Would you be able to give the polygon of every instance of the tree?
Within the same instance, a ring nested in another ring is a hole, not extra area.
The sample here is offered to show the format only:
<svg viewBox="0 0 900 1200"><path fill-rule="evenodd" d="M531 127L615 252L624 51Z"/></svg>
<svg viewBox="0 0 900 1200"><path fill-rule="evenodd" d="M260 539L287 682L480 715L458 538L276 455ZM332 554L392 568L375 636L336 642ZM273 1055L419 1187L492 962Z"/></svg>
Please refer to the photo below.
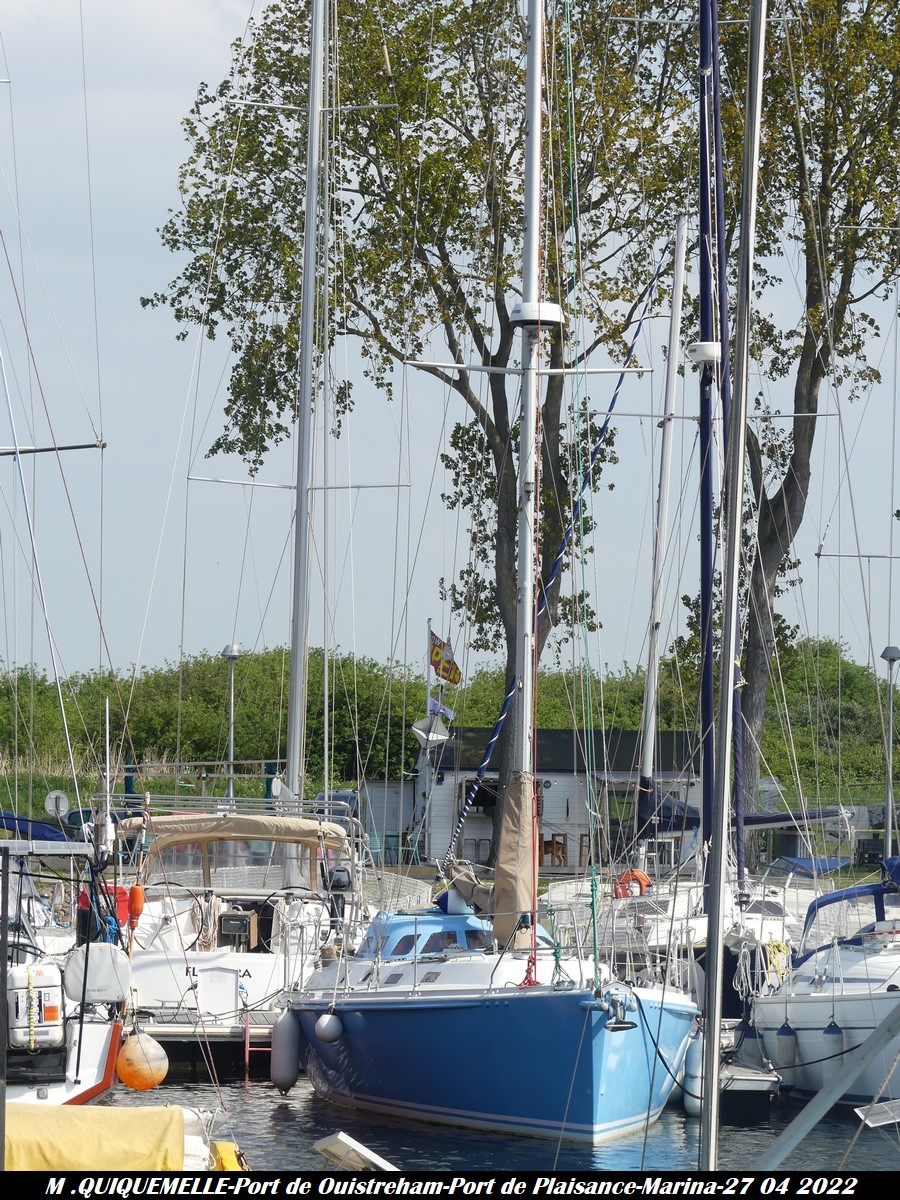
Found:
<svg viewBox="0 0 900 1200"><path fill-rule="evenodd" d="M866 357L867 342L878 334L876 304L885 300L900 266L896 200L900 183L900 164L896 150L900 121L900 16L891 0L846 4L837 0L796 0L767 25L758 251L761 263L754 333L756 357L769 381L785 380L792 389L793 422L783 436L765 425L763 436L749 435L749 479L757 516L756 551L750 576L744 660L744 790L748 798L757 795L761 744L772 661L779 630L774 607L778 574L787 559L805 513L820 398L827 379L851 401L879 376ZM745 50L742 6L723 6L723 47L732 79L743 78ZM762 308L765 295L786 299L779 277L785 260L796 262L801 292L794 322Z"/></svg>
<svg viewBox="0 0 900 1200"><path fill-rule="evenodd" d="M522 219L522 82L526 36L514 0L387 1L375 10L360 0L338 5L328 110L340 115L330 159L336 171L330 223L341 266L333 275L329 339L358 339L368 379L391 399L397 362L447 357L460 366L421 368L459 396L468 416L454 428L446 458L453 483L446 502L467 514L474 552L458 578L444 583L455 610L473 620L473 646L505 644L507 679L514 672L516 385L504 374L467 371L467 362L503 370L516 361L510 306L515 298ZM759 523L745 623L745 788L756 794L760 743L775 635L775 585L804 515L821 388L829 377L852 397L876 375L865 356L866 338L878 332L873 309L897 274L898 17L888 0L798 0L769 22L753 347L766 377L792 388L795 420L786 433L751 434L749 481ZM583 362L600 346L621 359L622 340L678 208L693 207L697 61L692 6L616 5L548 0L544 149L546 202L542 225L545 297L579 316L562 335L547 335L544 360L554 369ZM248 48L235 46L233 75L213 91L203 85L185 126L192 152L181 173L183 206L163 228L163 242L188 260L169 288L145 302L170 305L180 321L227 334L235 354L224 429L209 449L237 451L254 467L291 426L299 291L297 234L304 175L304 110L308 12L276 1L255 26ZM540 575L549 601L539 640L578 615L594 620L586 597L546 584L586 449L596 435L595 405L550 374L542 402ZM746 9L721 5L724 76L733 85L722 107L727 160L739 163L746 50ZM804 283L796 320L781 319L783 260L795 255ZM590 549L588 522L569 551L576 561ZM339 415L353 404L347 384L336 395ZM736 218L731 215L723 244L734 244ZM737 180L726 213L739 212Z"/></svg>
<svg viewBox="0 0 900 1200"><path fill-rule="evenodd" d="M397 363L448 357L458 366L421 368L459 396L468 417L454 428L445 460L453 481L446 502L466 512L474 551L458 579L443 584L455 611L471 620L473 647L505 645L507 682L514 674L516 518L517 379L501 372L514 365L517 339L509 311L516 298L522 231L523 86L526 33L515 0L451 0L427 7L416 0L388 0L376 10L362 0L338 5L330 111L342 113L330 225L341 256L330 310L337 316L328 336L358 338L368 378L391 399ZM170 305L181 322L202 324L211 338L224 326L235 354L224 430L209 451L237 451L256 467L269 446L287 435L294 402L293 378L299 289L297 235L305 136L294 114L303 105L309 13L293 4L274 3L255 27L249 50L235 46L233 75L213 92L203 85L185 126L193 153L181 171L182 205L161 231L166 245L189 258L177 280L145 303ZM545 362L555 371L584 362L601 346L622 359L623 340L672 224L687 130L682 118L692 105L688 80L669 86L682 54L672 24L611 21L612 6L578 0L549 6L545 137L544 296L577 315L565 332L545 335ZM548 582L585 458L598 433L594 406L558 373L549 375L541 410L540 573L548 610L538 635L541 649L556 623L594 618L586 597ZM567 554L578 557L588 550L590 524L585 520ZM602 450L593 479L614 456L611 441ZM494 370L486 375L466 369L472 361ZM349 387L337 399L349 407Z"/></svg>
<svg viewBox="0 0 900 1200"><path fill-rule="evenodd" d="M796 781L810 800L825 802L852 797L851 789L863 787L869 796L881 797L883 789L885 758L884 743L872 733L882 726L882 715L886 697L886 682L878 679L871 667L858 665L847 658L843 648L835 640L803 638L779 662L779 685L768 701L764 752L771 771L785 781ZM789 729L790 743L783 733Z"/></svg>

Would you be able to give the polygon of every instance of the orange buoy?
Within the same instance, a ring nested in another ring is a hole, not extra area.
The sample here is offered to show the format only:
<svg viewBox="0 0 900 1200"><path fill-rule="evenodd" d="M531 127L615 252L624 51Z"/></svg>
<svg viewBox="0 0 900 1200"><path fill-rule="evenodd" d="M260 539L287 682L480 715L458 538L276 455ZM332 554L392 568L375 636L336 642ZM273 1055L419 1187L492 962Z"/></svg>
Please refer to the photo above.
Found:
<svg viewBox="0 0 900 1200"><path fill-rule="evenodd" d="M143 887L139 884L135 884L130 888L128 896L128 922L131 929L136 929L140 917L143 911L145 897Z"/></svg>
<svg viewBox="0 0 900 1200"><path fill-rule="evenodd" d="M624 898L635 897L645 894L653 885L652 881L641 869L629 868L618 875L613 893L616 898Z"/></svg>
<svg viewBox="0 0 900 1200"><path fill-rule="evenodd" d="M121 1082L132 1090L141 1091L152 1089L162 1083L168 1072L169 1061L165 1051L158 1041L147 1034L139 1032L130 1035L126 1038L118 1054L116 1064L117 1073Z"/></svg>

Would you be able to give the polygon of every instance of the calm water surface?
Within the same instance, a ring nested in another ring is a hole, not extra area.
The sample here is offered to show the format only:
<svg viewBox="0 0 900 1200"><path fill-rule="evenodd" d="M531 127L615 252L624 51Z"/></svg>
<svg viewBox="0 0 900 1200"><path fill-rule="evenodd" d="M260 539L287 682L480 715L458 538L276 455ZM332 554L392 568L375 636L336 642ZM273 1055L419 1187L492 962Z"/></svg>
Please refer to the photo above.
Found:
<svg viewBox="0 0 900 1200"><path fill-rule="evenodd" d="M174 1103L225 1111L221 1136L231 1135L241 1146L253 1170L322 1170L328 1167L310 1147L318 1139L341 1129L405 1170L470 1170L697 1170L698 1123L671 1106L645 1136L630 1136L596 1148L557 1144L551 1141L455 1130L370 1115L329 1104L317 1097L303 1077L285 1099L264 1079L222 1083L218 1089L210 1083L181 1079L142 1096L119 1088L107 1102L116 1105ZM793 1153L785 1167L791 1170L900 1170L900 1134L892 1127L888 1133L863 1128L852 1110L831 1112ZM773 1140L800 1111L800 1104L784 1100L772 1106L768 1119L757 1125L722 1125L719 1160L722 1170L759 1174L758 1162Z"/></svg>

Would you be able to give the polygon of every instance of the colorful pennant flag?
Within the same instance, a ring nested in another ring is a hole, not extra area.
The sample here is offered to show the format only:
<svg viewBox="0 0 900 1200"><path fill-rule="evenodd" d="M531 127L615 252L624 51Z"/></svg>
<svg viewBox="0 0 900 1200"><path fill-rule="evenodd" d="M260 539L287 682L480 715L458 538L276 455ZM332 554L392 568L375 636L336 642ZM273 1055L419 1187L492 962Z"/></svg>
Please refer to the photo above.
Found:
<svg viewBox="0 0 900 1200"><path fill-rule="evenodd" d="M430 662L436 676L454 685L458 685L461 681L461 673L460 669L453 659L453 651L449 641L445 642L440 639L432 632L430 636Z"/></svg>

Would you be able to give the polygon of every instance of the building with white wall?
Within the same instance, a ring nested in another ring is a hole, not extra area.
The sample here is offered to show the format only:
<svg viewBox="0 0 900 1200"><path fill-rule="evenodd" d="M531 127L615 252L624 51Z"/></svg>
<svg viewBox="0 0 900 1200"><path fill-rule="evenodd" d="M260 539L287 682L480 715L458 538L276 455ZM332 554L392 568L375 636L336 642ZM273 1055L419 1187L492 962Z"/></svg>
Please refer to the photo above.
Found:
<svg viewBox="0 0 900 1200"><path fill-rule="evenodd" d="M613 853L631 830L620 828L619 815L628 827L633 821L634 801L640 770L640 734L630 730L596 730L589 739L582 731L540 729L536 734L538 797L543 865L563 869L587 865L591 834L602 827L610 831ZM440 860L444 856L491 734L488 729L458 728L440 748L421 752L415 778L387 783L367 782L364 786L364 818L368 831L385 850L387 862ZM695 806L700 764L694 737L685 731L663 731L657 734L656 781L661 791ZM493 808L496 802L497 770L488 768L465 824L457 854L476 863L486 863L490 849Z"/></svg>

